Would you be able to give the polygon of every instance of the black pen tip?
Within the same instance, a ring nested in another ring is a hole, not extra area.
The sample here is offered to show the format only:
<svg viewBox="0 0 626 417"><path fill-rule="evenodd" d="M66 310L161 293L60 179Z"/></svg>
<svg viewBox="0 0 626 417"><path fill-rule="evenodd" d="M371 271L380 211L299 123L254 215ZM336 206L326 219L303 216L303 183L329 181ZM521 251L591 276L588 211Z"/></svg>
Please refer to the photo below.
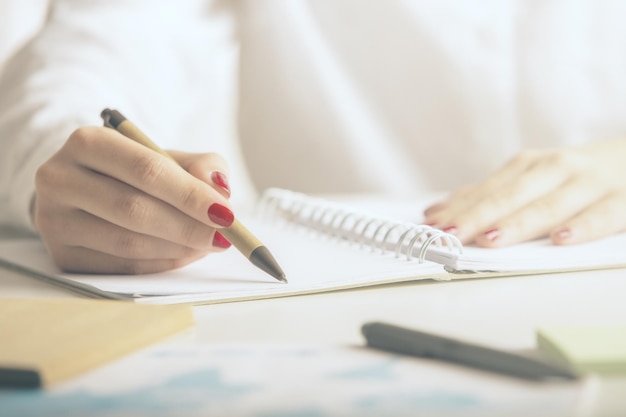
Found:
<svg viewBox="0 0 626 417"><path fill-rule="evenodd" d="M265 246L259 246L252 251L249 257L249 259L253 264L273 277L281 282L288 283L286 276L284 272L269 251Z"/></svg>

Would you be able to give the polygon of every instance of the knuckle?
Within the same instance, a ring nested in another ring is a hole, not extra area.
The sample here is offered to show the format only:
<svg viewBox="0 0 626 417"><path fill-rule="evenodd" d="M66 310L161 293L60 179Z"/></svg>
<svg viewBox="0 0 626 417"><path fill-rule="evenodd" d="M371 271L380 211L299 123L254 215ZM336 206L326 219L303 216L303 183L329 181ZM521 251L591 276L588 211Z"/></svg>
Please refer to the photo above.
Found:
<svg viewBox="0 0 626 417"><path fill-rule="evenodd" d="M140 226L146 223L149 213L149 209L144 199L138 195L128 195L118 198L118 199L115 205L119 213L130 222Z"/></svg>
<svg viewBox="0 0 626 417"><path fill-rule="evenodd" d="M180 243L185 246L191 248L198 248L208 246L200 237L201 233L200 234L199 228L203 228L208 226L201 225L196 222L188 221L183 224L179 229L180 237Z"/></svg>
<svg viewBox="0 0 626 417"><path fill-rule="evenodd" d="M48 161L40 166L35 173L35 191L40 194L54 188L62 187L66 180L61 170L56 167L55 164Z"/></svg>
<svg viewBox="0 0 626 417"><path fill-rule="evenodd" d="M117 247L124 256L128 258L135 258L140 257L146 253L146 243L145 239L139 236L131 234L125 234L118 237L117 242Z"/></svg>
<svg viewBox="0 0 626 417"><path fill-rule="evenodd" d="M199 200L198 196L202 194L202 191L198 185L194 183L189 185L182 190L182 194L181 199L183 206L184 207L191 210L198 206L198 200Z"/></svg>
<svg viewBox="0 0 626 417"><path fill-rule="evenodd" d="M164 166L162 160L161 160L155 156L149 155L140 155L133 162L133 168L138 179L144 184L151 185L158 183L164 171Z"/></svg>
<svg viewBox="0 0 626 417"><path fill-rule="evenodd" d="M68 147L74 149L83 150L91 146L94 140L94 129L90 127L79 127L72 132L68 138L66 142L64 147Z"/></svg>

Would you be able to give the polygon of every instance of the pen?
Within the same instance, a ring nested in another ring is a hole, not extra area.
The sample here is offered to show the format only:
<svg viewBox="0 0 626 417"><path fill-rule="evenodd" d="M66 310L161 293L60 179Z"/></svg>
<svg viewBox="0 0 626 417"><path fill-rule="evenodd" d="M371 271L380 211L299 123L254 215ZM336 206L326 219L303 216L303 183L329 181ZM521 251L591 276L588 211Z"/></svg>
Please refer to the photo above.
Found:
<svg viewBox="0 0 626 417"><path fill-rule="evenodd" d="M363 325L361 329L369 347L408 355L438 359L490 371L528 379L537 380L549 378L577 379L576 375L569 370L558 366L540 358L535 358L512 352L508 352L419 331L379 322L371 322Z"/></svg>
<svg viewBox="0 0 626 417"><path fill-rule="evenodd" d="M220 230L220 231L250 262L276 279L285 283L288 283L286 277L283 271L267 248L239 221L235 219L231 226ZM104 125L116 130L125 136L176 162L174 158L166 152L160 148L151 140L137 127L117 110L112 110L107 108L101 112L101 116L104 121Z"/></svg>

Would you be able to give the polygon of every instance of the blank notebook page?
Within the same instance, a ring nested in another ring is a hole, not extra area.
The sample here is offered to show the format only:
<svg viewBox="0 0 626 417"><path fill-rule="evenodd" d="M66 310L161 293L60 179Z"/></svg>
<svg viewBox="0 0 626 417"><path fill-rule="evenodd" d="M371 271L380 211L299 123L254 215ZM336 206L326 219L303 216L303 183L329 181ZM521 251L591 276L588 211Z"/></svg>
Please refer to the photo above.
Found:
<svg viewBox="0 0 626 417"><path fill-rule="evenodd" d="M3 247L5 257L51 276L59 276L92 286L107 292L136 296L180 296L163 298L146 297L137 299L144 302L185 302L248 299L269 296L308 293L331 289L341 289L418 279L435 278L448 279L441 265L427 261L411 260L356 242L349 242L311 230L288 225L247 219L245 223L270 250L285 272L290 283L280 283L250 263L243 255L233 248L219 254L213 254L183 268L161 273L136 276L63 274L53 265L42 244L34 240L13 241L10 247Z"/></svg>

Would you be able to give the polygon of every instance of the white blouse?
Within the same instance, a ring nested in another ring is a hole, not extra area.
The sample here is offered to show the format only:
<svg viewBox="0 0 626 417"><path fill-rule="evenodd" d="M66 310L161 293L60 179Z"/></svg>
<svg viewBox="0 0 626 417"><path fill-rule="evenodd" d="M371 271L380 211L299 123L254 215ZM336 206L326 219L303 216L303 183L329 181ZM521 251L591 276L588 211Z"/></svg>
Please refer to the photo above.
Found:
<svg viewBox="0 0 626 417"><path fill-rule="evenodd" d="M383 0L179 0L51 0L46 21L37 35L6 62L0 82L0 222L32 230L27 210L34 191L33 178L38 166L51 156L77 126L101 124L99 113L104 107L118 108L165 148L222 153L231 165L230 181L235 202L244 201L264 187L279 186L306 192L382 192L412 196L430 190L449 190L483 178L522 148L571 145L626 134L626 2L587 0L504 1L500 0Z"/></svg>

